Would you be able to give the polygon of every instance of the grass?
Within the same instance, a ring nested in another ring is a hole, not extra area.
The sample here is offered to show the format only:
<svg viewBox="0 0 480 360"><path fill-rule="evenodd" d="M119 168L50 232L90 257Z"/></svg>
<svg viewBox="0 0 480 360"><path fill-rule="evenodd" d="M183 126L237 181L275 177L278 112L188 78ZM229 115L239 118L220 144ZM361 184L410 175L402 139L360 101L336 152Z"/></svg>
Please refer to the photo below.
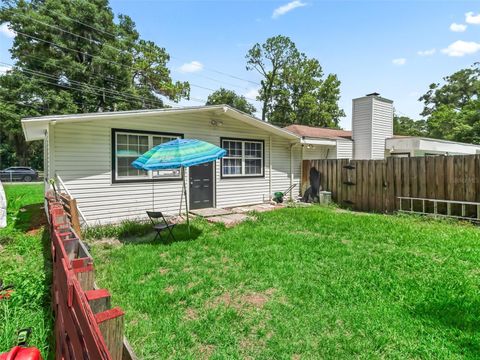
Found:
<svg viewBox="0 0 480 360"><path fill-rule="evenodd" d="M13 284L15 288L11 298L0 300L0 353L7 351L16 344L16 337L18 329L32 327L32 334L28 345L38 347L44 358L49 358L52 347L52 320L50 308L50 301L51 265L49 261L49 239L48 232L43 226L45 219L43 215L43 184L27 185L8 185L4 186L7 197L8 205L7 213L8 219L8 227L0 230L0 276L6 284Z"/></svg>
<svg viewBox="0 0 480 360"><path fill-rule="evenodd" d="M257 215L257 221L245 223L231 229L195 220L193 240L188 241L184 228L176 232L177 242L151 242L153 233L132 238L117 228L118 239L89 240L95 259L97 282L112 291L114 303L126 311L126 335L137 353L143 359L175 358L180 359L213 358L297 359L326 358L337 359L403 358L477 359L480 352L480 229L470 225L405 216L391 216L360 214L317 206L306 208L289 208ZM101 230L96 230L96 238L101 237Z"/></svg>

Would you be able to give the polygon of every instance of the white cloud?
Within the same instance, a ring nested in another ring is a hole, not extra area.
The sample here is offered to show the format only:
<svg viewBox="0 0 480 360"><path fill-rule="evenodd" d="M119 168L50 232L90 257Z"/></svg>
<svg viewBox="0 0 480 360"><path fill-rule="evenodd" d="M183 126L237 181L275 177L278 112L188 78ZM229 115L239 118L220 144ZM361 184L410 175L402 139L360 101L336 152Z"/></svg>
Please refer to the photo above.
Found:
<svg viewBox="0 0 480 360"><path fill-rule="evenodd" d="M16 34L9 26L10 24L8 23L4 23L0 25L0 33L9 38L14 38Z"/></svg>
<svg viewBox="0 0 480 360"><path fill-rule="evenodd" d="M463 24L452 23L449 28L450 28L451 31L456 32L465 32L467 28L467 25Z"/></svg>
<svg viewBox="0 0 480 360"><path fill-rule="evenodd" d="M188 63L186 63L181 66L180 66L178 70L183 73L190 73L197 72L203 70L203 64L198 61L195 61L195 60Z"/></svg>
<svg viewBox="0 0 480 360"><path fill-rule="evenodd" d="M420 56L431 56L435 54L436 53L436 49L435 48L431 48L433 49L421 50L416 53Z"/></svg>
<svg viewBox="0 0 480 360"><path fill-rule="evenodd" d="M297 8L306 6L307 4L302 2L301 0L295 0L288 3L277 8L273 11L272 18L277 18Z"/></svg>
<svg viewBox="0 0 480 360"><path fill-rule="evenodd" d="M244 95L247 99L252 100L256 99L256 98L259 94L259 88L251 88L253 89L249 89Z"/></svg>
<svg viewBox="0 0 480 360"><path fill-rule="evenodd" d="M469 12L465 14L465 20L467 24L480 25L480 13L475 15L473 12Z"/></svg>
<svg viewBox="0 0 480 360"><path fill-rule="evenodd" d="M7 71L12 69L11 68L10 66L0 66L0 75L2 75L6 74Z"/></svg>
<svg viewBox="0 0 480 360"><path fill-rule="evenodd" d="M407 60L404 58L396 58L398 59L393 59L392 62L394 65L401 66L405 65Z"/></svg>
<svg viewBox="0 0 480 360"><path fill-rule="evenodd" d="M460 40L457 41L451 44L446 48L441 51L449 56L456 57L461 57L467 55L473 54L479 51L480 51L480 43L472 42L468 42Z"/></svg>

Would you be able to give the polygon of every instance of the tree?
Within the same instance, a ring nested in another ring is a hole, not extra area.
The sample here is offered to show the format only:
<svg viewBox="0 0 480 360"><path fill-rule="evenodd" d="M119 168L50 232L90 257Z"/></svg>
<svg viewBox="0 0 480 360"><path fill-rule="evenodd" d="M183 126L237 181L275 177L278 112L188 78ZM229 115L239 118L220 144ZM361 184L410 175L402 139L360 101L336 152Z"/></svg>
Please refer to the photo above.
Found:
<svg viewBox="0 0 480 360"><path fill-rule="evenodd" d="M261 88L259 92L259 99L263 101L262 112L262 120L266 120L269 106L273 100L274 85L278 81L280 73L291 63L293 59L300 55L294 43L287 37L279 35L267 39L265 43L261 45L257 43L249 50L246 56L247 62L246 70L256 70L263 78L261 81Z"/></svg>
<svg viewBox="0 0 480 360"><path fill-rule="evenodd" d="M432 137L464 142L480 144L480 63L475 63L471 68L464 69L444 78L444 84L436 83L431 84L428 91L418 100L423 101L424 105L422 115L426 117L428 133Z"/></svg>
<svg viewBox="0 0 480 360"><path fill-rule="evenodd" d="M22 117L53 114L110 111L165 107L163 99L178 101L182 98L188 98L190 89L188 83L172 81L167 65L169 56L165 49L152 42L141 39L131 18L121 14L115 24L113 12L108 5L108 0L74 1L50 0L10 0L0 9L0 23L7 23L16 34L10 51L14 62L12 69L0 77L0 101L1 139L7 141L2 147L4 152L7 147L15 153L8 160L15 164L30 164L33 156L38 153L38 145L25 143L19 122Z"/></svg>
<svg viewBox="0 0 480 360"><path fill-rule="evenodd" d="M393 133L396 135L413 136L424 137L428 136L427 125L425 120L414 120L406 116L399 116L395 114L393 120Z"/></svg>
<svg viewBox="0 0 480 360"><path fill-rule="evenodd" d="M294 123L318 126L337 127L341 116L346 116L337 104L340 97L340 82L335 74L329 74L325 79L322 67L317 59L309 58L304 54L298 51L295 45L287 36L277 36L268 39L261 45L257 43L247 52L247 70L256 70L262 77L258 100L262 100L262 120L266 119L275 124L283 126Z"/></svg>
<svg viewBox="0 0 480 360"><path fill-rule="evenodd" d="M206 105L220 105L225 104L231 106L236 109L246 113L252 115L256 112L256 108L251 104L247 100L245 97L237 94L234 91L223 88L219 89L208 96L207 100Z"/></svg>

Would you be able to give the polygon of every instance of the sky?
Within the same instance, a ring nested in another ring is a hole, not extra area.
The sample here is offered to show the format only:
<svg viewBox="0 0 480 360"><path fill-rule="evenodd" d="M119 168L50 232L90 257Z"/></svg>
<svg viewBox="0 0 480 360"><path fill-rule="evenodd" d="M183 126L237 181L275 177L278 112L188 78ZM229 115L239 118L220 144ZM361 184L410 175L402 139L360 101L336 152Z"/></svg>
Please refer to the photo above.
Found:
<svg viewBox="0 0 480 360"><path fill-rule="evenodd" d="M245 53L256 43L262 43L269 37L281 34L290 37L302 52L319 60L325 73L336 73L341 81L341 105L347 116L339 121L342 128L351 129L351 99L373 92L379 92L382 96L393 100L397 113L419 119L422 105L417 99L428 90L429 84L442 81L443 77L480 61L480 1L435 1L431 0L373 1L354 0L324 1L303 0L283 1L213 1L111 0L110 4L115 14L127 14L134 20L142 38L153 41L166 49L171 56L169 66L173 80L190 81L192 101L182 101L179 105L200 105L213 90L224 87L234 90L250 99L254 99L261 78L259 74L246 70ZM4 24L0 29L0 61L10 62L9 50L13 35ZM251 101L259 110L261 104Z"/></svg>

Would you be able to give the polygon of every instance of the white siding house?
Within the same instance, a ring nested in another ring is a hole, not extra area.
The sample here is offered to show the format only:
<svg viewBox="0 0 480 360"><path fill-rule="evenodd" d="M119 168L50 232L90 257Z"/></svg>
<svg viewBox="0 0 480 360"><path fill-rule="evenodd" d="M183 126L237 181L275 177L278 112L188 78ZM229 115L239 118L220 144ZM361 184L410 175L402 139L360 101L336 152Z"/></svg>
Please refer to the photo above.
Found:
<svg viewBox="0 0 480 360"><path fill-rule="evenodd" d="M173 171L165 171L155 174L138 171L128 166L136 157L153 146L177 137L192 138L203 140L227 149L229 153L225 159L219 160L208 170L213 184L211 196L205 207L229 207L260 203L269 200L273 192L283 190L300 180L301 162L301 148L298 136L225 106L206 106L181 109L169 109L55 116L24 119L22 125L27 140L44 139L46 153L45 172L49 178L58 176L68 190L77 200L78 207L88 224L119 222L124 219L135 219L145 216L145 211L153 208L173 214L179 211L182 184L180 173ZM192 193L187 185L187 197L192 208ZM186 176L190 185L194 180L187 169Z"/></svg>
<svg viewBox="0 0 480 360"><path fill-rule="evenodd" d="M308 160L331 159L348 158L352 158L353 149L352 134L350 131L335 129L314 127L302 125L291 125L284 128L284 129L301 137L302 149L302 160Z"/></svg>

